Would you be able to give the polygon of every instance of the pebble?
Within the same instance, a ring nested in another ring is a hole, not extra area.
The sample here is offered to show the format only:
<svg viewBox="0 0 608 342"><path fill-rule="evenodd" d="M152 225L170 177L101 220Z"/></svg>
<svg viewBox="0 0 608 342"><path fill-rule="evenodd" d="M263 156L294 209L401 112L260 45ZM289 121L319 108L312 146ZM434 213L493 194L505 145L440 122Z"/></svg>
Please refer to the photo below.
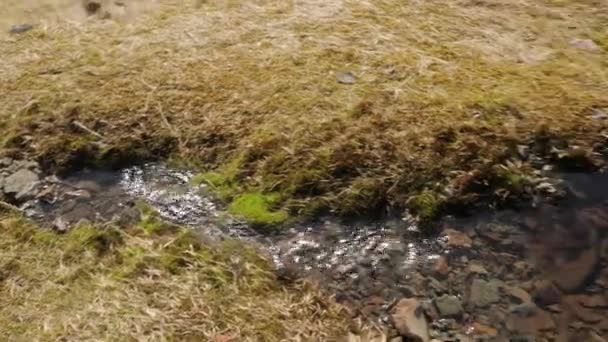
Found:
<svg viewBox="0 0 608 342"><path fill-rule="evenodd" d="M347 71L345 72L337 72L336 75L336 79L338 83L345 84L352 84L356 83L357 78L355 74L353 72Z"/></svg>
<svg viewBox="0 0 608 342"><path fill-rule="evenodd" d="M444 230L444 234L447 239L447 243L448 247L457 248L469 248L472 246L472 242L471 238L466 235L465 233L458 231L454 229L449 228Z"/></svg>
<svg viewBox="0 0 608 342"><path fill-rule="evenodd" d="M536 334L541 331L555 329L555 324L550 313L547 312L530 303L527 303L511 307L509 316L507 320L507 328L511 331L516 333L525 335L528 334Z"/></svg>
<svg viewBox="0 0 608 342"><path fill-rule="evenodd" d="M392 314L392 318L395 326L401 335L413 341L422 342L427 342L431 339L429 337L428 324L424 315L423 310L419 302L413 298L403 298L394 306Z"/></svg>
<svg viewBox="0 0 608 342"><path fill-rule="evenodd" d="M577 39L573 39L568 43L573 47L582 50L584 50L592 52L598 52L601 50L600 48L593 40L589 39L583 39L575 38Z"/></svg>
<svg viewBox="0 0 608 342"><path fill-rule="evenodd" d="M500 300L500 296L499 292L500 282L496 280L487 281L480 279L474 279L471 286L471 291L469 300L474 306L481 307L486 307Z"/></svg>
<svg viewBox="0 0 608 342"><path fill-rule="evenodd" d="M32 28L33 30L33 25L29 24L17 24L19 25L14 25L10 27L9 33L14 34L21 34L31 30Z"/></svg>
<svg viewBox="0 0 608 342"><path fill-rule="evenodd" d="M39 178L37 174L27 169L20 169L5 179L4 192L14 197L18 201L24 201L35 196L35 189L39 182Z"/></svg>
<svg viewBox="0 0 608 342"><path fill-rule="evenodd" d="M435 299L435 305L439 313L443 317L458 317L462 315L463 309L462 302L458 297L451 295L444 295Z"/></svg>

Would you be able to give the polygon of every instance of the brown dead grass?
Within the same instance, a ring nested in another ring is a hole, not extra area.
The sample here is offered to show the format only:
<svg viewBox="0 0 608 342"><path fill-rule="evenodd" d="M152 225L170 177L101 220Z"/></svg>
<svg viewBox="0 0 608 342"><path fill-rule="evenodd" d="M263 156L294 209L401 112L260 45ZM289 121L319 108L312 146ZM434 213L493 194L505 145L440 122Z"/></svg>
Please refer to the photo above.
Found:
<svg viewBox="0 0 608 342"><path fill-rule="evenodd" d="M70 21L51 19L24 36L3 36L0 42L3 58L0 62L0 99L5 153L33 155L53 170L84 160L171 156L199 163L203 169L233 169L230 188L236 191L280 192L285 205L297 214L316 208L330 208L346 213L406 206L413 194L438 190L440 197L455 195L443 192L443 187L472 179L515 156L517 143L540 149L538 141L563 148L577 146L591 150L604 140L605 121L592 118L593 109L608 109L608 4L598 0L573 1L565 0L514 1L510 0L370 1L341 0L329 1L206 1L199 7L177 0L161 0L155 9L128 21ZM593 39L601 49L595 52L577 49L568 44L574 38ZM338 84L335 73L349 70L358 76L355 85ZM77 121L103 135L102 140L71 124ZM40 14L48 18L57 14Z"/></svg>
<svg viewBox="0 0 608 342"><path fill-rule="evenodd" d="M218 341L336 341L345 336L349 322L341 308L314 288L302 284L286 287L278 284L266 260L253 249L231 241L207 247L191 232L171 227L147 234L141 227L131 227L125 231L114 227L78 227L63 235L41 229L20 218L2 213L0 221L0 340L7 341Z"/></svg>

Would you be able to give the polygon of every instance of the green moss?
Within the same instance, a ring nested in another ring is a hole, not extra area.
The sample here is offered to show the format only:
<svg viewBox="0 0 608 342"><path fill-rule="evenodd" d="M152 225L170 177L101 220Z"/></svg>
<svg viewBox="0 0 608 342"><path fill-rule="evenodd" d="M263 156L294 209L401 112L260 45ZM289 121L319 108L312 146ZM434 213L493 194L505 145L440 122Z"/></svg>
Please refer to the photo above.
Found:
<svg viewBox="0 0 608 342"><path fill-rule="evenodd" d="M270 209L272 205L277 203L280 199L279 195L275 193L267 195L257 192L243 194L236 197L229 207L230 213L240 216L247 220L250 223L256 225L275 225L284 222L289 216L286 211L273 211Z"/></svg>
<svg viewBox="0 0 608 342"><path fill-rule="evenodd" d="M200 184L205 183L217 188L225 185L229 182L225 175L215 172L208 172L204 173L198 174L192 178L191 182L195 184Z"/></svg>
<svg viewBox="0 0 608 342"><path fill-rule="evenodd" d="M437 218L440 213L444 200L442 196L435 191L427 189L417 195L412 197L408 202L408 205L412 212L417 215L423 225Z"/></svg>

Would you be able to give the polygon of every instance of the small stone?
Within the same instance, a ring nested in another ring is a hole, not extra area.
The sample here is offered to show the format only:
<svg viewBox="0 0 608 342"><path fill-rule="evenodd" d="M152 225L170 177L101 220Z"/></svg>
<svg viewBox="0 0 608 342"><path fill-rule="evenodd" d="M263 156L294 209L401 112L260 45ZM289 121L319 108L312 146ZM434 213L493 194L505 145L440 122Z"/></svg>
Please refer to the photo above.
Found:
<svg viewBox="0 0 608 342"><path fill-rule="evenodd" d="M570 292L577 290L583 286L595 270L600 260L599 252L597 248L590 248L580 253L575 259L561 262L558 266L558 271L552 273L551 278L560 289Z"/></svg>
<svg viewBox="0 0 608 342"><path fill-rule="evenodd" d="M547 306L559 303L561 299L561 295L559 289L551 281L545 280L535 282L534 287L532 294L535 303L541 306Z"/></svg>
<svg viewBox="0 0 608 342"><path fill-rule="evenodd" d="M550 330L555 328L555 324L551 316L551 314L539 308L533 304L521 304L511 308L509 316L507 320L507 328L511 331L522 335L531 334L536 334L540 331Z"/></svg>
<svg viewBox="0 0 608 342"><path fill-rule="evenodd" d="M600 48L593 40L589 39L581 39L575 38L577 39L573 39L568 43L573 47L579 49L588 51L593 52L599 52Z"/></svg>
<svg viewBox="0 0 608 342"><path fill-rule="evenodd" d="M60 232L64 232L68 231L69 227L69 223L62 217L60 216L54 219L53 222L53 226L56 230Z"/></svg>
<svg viewBox="0 0 608 342"><path fill-rule="evenodd" d="M471 286L471 291L469 301L474 305L478 307L486 307L493 303L498 302L500 298L499 290L500 286L500 282L495 280L489 281L478 279L474 279Z"/></svg>
<svg viewBox="0 0 608 342"><path fill-rule="evenodd" d="M438 309L439 313L442 317L457 317L461 316L463 311L463 307L461 301L458 297L451 295L444 295L435 299L435 305Z"/></svg>
<svg viewBox="0 0 608 342"><path fill-rule="evenodd" d="M35 196L35 190L39 182L39 178L37 174L29 170L25 169L21 169L16 172L5 179L4 190L5 193L13 196L16 200L21 201L26 200Z"/></svg>
<svg viewBox="0 0 608 342"><path fill-rule="evenodd" d="M445 229L444 234L447 238L447 246L455 248L469 248L472 246L472 242L471 238L464 233L453 229L447 228L449 229Z"/></svg>
<svg viewBox="0 0 608 342"><path fill-rule="evenodd" d="M336 79L339 83L344 84L353 84L355 83L357 78L355 74L349 71L345 71L347 72L337 72L336 75Z"/></svg>
<svg viewBox="0 0 608 342"><path fill-rule="evenodd" d="M31 30L32 28L33 30L33 25L29 24L17 24L19 25L14 25L10 27L9 33L14 34L21 34Z"/></svg>
<svg viewBox="0 0 608 342"><path fill-rule="evenodd" d="M468 335L480 336L492 338L496 337L498 335L498 331L494 328L484 324L478 322L474 322L474 323L465 329Z"/></svg>
<svg viewBox="0 0 608 342"><path fill-rule="evenodd" d="M530 294L526 291L521 288L513 286L505 286L504 289L505 293L511 298L516 300L517 304L527 303L531 303L532 301Z"/></svg>
<svg viewBox="0 0 608 342"><path fill-rule="evenodd" d="M435 274L442 277L446 277L449 273L450 269L447 260L447 258L443 256L440 256L436 261L433 269Z"/></svg>
<svg viewBox="0 0 608 342"><path fill-rule="evenodd" d="M0 167L6 167L12 164L13 163L13 159L8 157L5 157L0 159Z"/></svg>
<svg viewBox="0 0 608 342"><path fill-rule="evenodd" d="M486 269L481 265L477 264L470 264L468 267L468 269L469 273L481 275L487 275L488 273Z"/></svg>
<svg viewBox="0 0 608 342"><path fill-rule="evenodd" d="M420 342L428 342L429 340L428 324L424 315L423 310L419 302L413 298L403 298L394 306L392 314L392 318L395 326L401 335L413 341Z"/></svg>

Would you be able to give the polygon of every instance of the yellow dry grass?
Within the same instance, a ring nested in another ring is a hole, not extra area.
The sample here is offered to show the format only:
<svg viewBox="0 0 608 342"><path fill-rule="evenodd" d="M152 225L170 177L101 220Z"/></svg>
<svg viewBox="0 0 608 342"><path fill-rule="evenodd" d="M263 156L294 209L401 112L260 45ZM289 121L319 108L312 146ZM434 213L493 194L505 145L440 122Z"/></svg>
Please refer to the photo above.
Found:
<svg viewBox="0 0 608 342"><path fill-rule="evenodd" d="M192 232L170 227L156 233L146 233L140 226L123 230L113 227L78 227L64 235L40 229L20 218L4 213L0 220L0 340L7 341L235 341L330 341L344 337L349 322L340 307L312 287L302 284L285 287L278 284L266 260L253 249L236 242L227 242L212 246L203 245Z"/></svg>
<svg viewBox="0 0 608 342"><path fill-rule="evenodd" d="M602 0L449 0L427 1L376 0L202 1L200 5L180 0L161 0L150 10L124 21L64 20L54 12L40 14L45 23L22 36L1 36L0 93L4 153L33 155L51 170L93 160L115 161L133 157L175 157L198 163L202 168L224 170L227 165L234 169L229 187L237 192L280 192L285 206L296 214L323 207L348 213L404 206L413 194L440 189L468 175L474 175L517 155L516 144L534 146L538 142L590 149L604 143L605 122L592 117L596 111L608 108L608 4ZM574 39L591 39L598 46L594 51L578 48L569 43ZM354 84L340 84L335 77L339 72L351 72L357 76ZM75 121L101 134L102 139L73 125Z"/></svg>

